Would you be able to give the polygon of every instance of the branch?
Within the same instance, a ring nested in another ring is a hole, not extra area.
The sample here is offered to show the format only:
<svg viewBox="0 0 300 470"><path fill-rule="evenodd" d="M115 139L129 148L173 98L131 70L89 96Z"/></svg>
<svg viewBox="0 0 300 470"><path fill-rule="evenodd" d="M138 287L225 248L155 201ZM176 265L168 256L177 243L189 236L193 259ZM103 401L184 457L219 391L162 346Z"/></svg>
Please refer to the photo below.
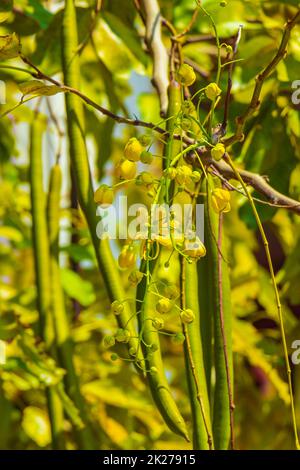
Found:
<svg viewBox="0 0 300 470"><path fill-rule="evenodd" d="M153 62L153 83L157 90L159 96L161 113L162 117L166 114L168 105L168 87L169 83L168 64L168 55L165 47L162 41L161 28L162 19L160 9L157 0L140 0L145 13L146 27L146 42L152 56Z"/></svg>
<svg viewBox="0 0 300 470"><path fill-rule="evenodd" d="M225 147L234 144L235 142L242 141L244 137L243 133L245 125L247 121L255 112L258 108L260 104L260 95L263 85L265 81L272 73L275 69L279 62L285 57L287 50L287 46L292 30L300 19L300 8L295 16L290 20L286 23L283 34L281 42L277 52L273 59L261 72L256 78L256 81L251 101L249 105L244 114L236 119L237 125L235 134L231 137L224 140Z"/></svg>
<svg viewBox="0 0 300 470"><path fill-rule="evenodd" d="M103 114L115 120L116 122L134 126L147 128L153 130L161 135L168 136L168 132L160 126L150 122L146 122L138 119L131 119L117 115L96 103L78 90L64 85L60 83L56 80L46 75L42 72L25 57L21 56L22 61L27 64L35 70L35 73L24 69L24 72L28 73L33 77L46 80L81 98L87 104L91 106ZM259 175L245 170L239 170L239 172L245 182L253 187L256 191L265 196L267 200L275 206L282 207L295 213L300 215L300 202L282 194L274 189L267 183L266 179ZM197 153L203 163L209 166L213 166L221 175L227 179L237 179L230 166L222 160L218 162L211 158L210 150L207 147L198 145ZM173 137L182 141L188 145L192 145L197 142L187 136L175 135ZM198 158L193 158L193 154L188 154L186 158L193 164L199 167L200 165Z"/></svg>
<svg viewBox="0 0 300 470"><path fill-rule="evenodd" d="M242 177L244 181L255 189L259 193L265 197L274 207L278 206L289 210L299 215L300 215L300 202L293 199L279 192L269 185L265 178L261 175L244 170L239 170L239 173ZM221 161L217 162L209 157L206 160L207 163L217 169L220 174L227 179L236 179L235 174L229 165L225 161Z"/></svg>

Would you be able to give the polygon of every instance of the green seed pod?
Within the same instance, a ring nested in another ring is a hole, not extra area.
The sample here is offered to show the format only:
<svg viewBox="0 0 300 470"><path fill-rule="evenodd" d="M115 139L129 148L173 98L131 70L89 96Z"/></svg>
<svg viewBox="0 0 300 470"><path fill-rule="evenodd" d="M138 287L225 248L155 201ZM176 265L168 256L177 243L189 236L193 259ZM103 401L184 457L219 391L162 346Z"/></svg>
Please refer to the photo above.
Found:
<svg viewBox="0 0 300 470"><path fill-rule="evenodd" d="M158 369L154 366L153 365L150 369L150 374L152 375L156 375L158 373Z"/></svg>
<svg viewBox="0 0 300 470"><path fill-rule="evenodd" d="M110 335L105 335L107 336L104 336L103 340L103 344L105 348L109 348L115 345L115 337Z"/></svg>
<svg viewBox="0 0 300 470"><path fill-rule="evenodd" d="M35 269L37 293L37 304L39 316L39 332L41 337L44 341L48 350L55 354L54 344L55 334L52 314L51 309L51 278L50 249L49 238L46 215L46 201L43 184L42 145L42 140L44 129L44 123L40 115L36 114L31 128L30 139L30 157L29 176L31 203L32 221L32 231L33 253ZM48 387L46 391L47 405L48 405L53 445L56 449L63 448L63 443L61 437L63 430L63 410L61 402L54 388Z"/></svg>

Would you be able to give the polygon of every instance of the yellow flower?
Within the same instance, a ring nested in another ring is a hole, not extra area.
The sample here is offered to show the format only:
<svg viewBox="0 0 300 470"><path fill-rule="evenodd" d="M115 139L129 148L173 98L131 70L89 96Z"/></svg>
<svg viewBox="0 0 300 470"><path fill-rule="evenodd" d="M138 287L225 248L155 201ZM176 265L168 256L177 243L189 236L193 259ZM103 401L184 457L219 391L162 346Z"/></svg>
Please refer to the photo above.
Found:
<svg viewBox="0 0 300 470"><path fill-rule="evenodd" d="M182 185L189 182L191 177L192 177L192 170L189 166L185 165L182 165L178 167L177 168L176 182L180 185Z"/></svg>
<svg viewBox="0 0 300 470"><path fill-rule="evenodd" d="M226 150L224 145L222 143L218 143L215 147L212 148L211 153L212 158L218 161L221 160Z"/></svg>
<svg viewBox="0 0 300 470"><path fill-rule="evenodd" d="M154 182L154 178L152 174L149 172L143 171L145 172L141 172L136 179L136 184L139 185L145 186L148 189L152 187Z"/></svg>
<svg viewBox="0 0 300 470"><path fill-rule="evenodd" d="M129 161L136 162L138 161L143 150L143 147L139 141L139 140L134 137L130 138L126 145L124 149L124 154L125 156Z"/></svg>
<svg viewBox="0 0 300 470"><path fill-rule="evenodd" d="M214 190L213 190L211 198L212 207L215 212L217 213L224 212L224 213L229 212L231 208L230 201L230 192L227 190L222 188L218 188Z"/></svg>
<svg viewBox="0 0 300 470"><path fill-rule="evenodd" d="M95 203L103 207L107 207L113 203L114 195L112 188L105 184L102 184L96 191L94 195L94 199Z"/></svg>
<svg viewBox="0 0 300 470"><path fill-rule="evenodd" d="M205 93L208 99L209 99L212 101L218 97L221 93L221 89L219 87L216 83L210 83L205 89Z"/></svg>
<svg viewBox="0 0 300 470"><path fill-rule="evenodd" d="M136 163L128 160L126 159L123 160L122 159L118 166L118 173L120 177L121 178L126 180L129 179L133 179L136 175Z"/></svg>
<svg viewBox="0 0 300 470"><path fill-rule="evenodd" d="M195 82L196 78L196 76L194 70L190 65L186 64L182 64L179 69L178 72L178 79L181 84L185 86L189 86L193 84Z"/></svg>
<svg viewBox="0 0 300 470"><path fill-rule="evenodd" d="M198 236L194 241L190 240L186 240L185 243L184 249L184 253L192 258L196 258L195 259L203 257L206 255L206 249L204 245L199 238Z"/></svg>

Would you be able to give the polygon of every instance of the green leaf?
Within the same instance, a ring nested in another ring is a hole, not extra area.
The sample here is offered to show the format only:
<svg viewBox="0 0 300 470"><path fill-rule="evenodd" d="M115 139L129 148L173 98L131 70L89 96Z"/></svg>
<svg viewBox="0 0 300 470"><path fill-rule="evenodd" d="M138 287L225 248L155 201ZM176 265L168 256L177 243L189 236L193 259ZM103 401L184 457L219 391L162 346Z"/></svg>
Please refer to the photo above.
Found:
<svg viewBox="0 0 300 470"><path fill-rule="evenodd" d="M18 57L21 51L21 47L20 42L18 36L14 33L9 35L4 36L0 36L0 60L5 60L14 58Z"/></svg>
<svg viewBox="0 0 300 470"><path fill-rule="evenodd" d="M62 285L64 289L68 296L76 300L83 306L88 306L92 304L96 298L93 286L91 282L83 280L78 274L68 269L63 269L61 272L61 279Z"/></svg>
<svg viewBox="0 0 300 470"><path fill-rule="evenodd" d="M134 29L127 26L122 22L120 18L109 12L104 12L102 16L109 27L114 34L119 37L126 46L132 53L136 58L139 61L146 67L147 65L147 57L141 46L141 43Z"/></svg>
<svg viewBox="0 0 300 470"><path fill-rule="evenodd" d="M45 85L42 81L36 80L32 80L28 82L25 82L19 85L19 88L23 95L23 96L27 95L46 96L50 96L66 91L64 88L54 85Z"/></svg>
<svg viewBox="0 0 300 470"><path fill-rule="evenodd" d="M46 9L44 7L38 0L29 0L28 5L25 10L26 15L32 18L37 21L42 29L44 29L48 27L52 19L53 15Z"/></svg>

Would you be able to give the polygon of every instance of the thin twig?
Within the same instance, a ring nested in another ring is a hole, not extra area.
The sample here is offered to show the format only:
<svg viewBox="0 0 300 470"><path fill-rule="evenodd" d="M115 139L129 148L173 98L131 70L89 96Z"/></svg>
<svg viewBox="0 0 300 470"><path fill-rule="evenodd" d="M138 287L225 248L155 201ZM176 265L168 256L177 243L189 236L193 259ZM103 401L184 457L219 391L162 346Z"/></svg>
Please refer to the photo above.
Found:
<svg viewBox="0 0 300 470"><path fill-rule="evenodd" d="M149 0L141 0L141 4L145 13L146 27L146 42L152 56L153 64L153 71L152 75L153 79L153 83L157 90L160 102L161 115L165 116L167 111L168 103L168 87L169 83L168 62L168 55L162 40L161 27L162 18L159 5L157 0L147 1Z"/></svg>

